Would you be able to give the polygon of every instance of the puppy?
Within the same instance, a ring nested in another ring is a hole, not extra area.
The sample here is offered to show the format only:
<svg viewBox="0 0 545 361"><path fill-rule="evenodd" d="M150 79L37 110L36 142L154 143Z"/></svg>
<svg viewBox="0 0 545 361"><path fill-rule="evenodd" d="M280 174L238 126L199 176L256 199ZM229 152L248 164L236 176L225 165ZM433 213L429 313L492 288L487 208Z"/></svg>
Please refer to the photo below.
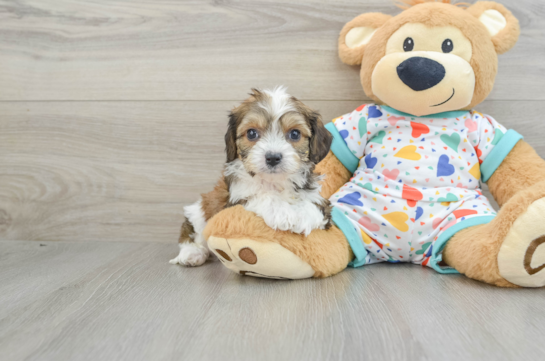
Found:
<svg viewBox="0 0 545 361"><path fill-rule="evenodd" d="M313 229L328 229L331 224L331 207L329 201L321 197L320 176L314 173L315 165L328 155L333 136L324 128L320 115L295 98L286 93L284 88L280 87L271 91L252 89L250 97L230 113L228 129L225 138L227 159L222 178L213 191L202 196L198 202L184 209L186 220L183 225L180 240L180 254L169 263L196 266L203 264L210 255L202 234L208 219L226 207L240 205L262 217L267 225L275 229L308 235Z"/></svg>

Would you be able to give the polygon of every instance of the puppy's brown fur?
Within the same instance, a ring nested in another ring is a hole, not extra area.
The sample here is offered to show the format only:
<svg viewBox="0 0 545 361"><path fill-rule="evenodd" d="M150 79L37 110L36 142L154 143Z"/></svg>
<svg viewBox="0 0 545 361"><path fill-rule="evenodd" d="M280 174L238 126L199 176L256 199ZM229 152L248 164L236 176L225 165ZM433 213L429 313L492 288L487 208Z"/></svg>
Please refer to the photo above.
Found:
<svg viewBox="0 0 545 361"><path fill-rule="evenodd" d="M264 101L267 95L253 88L250 97L240 105L230 112L228 130L225 136L227 163L239 158L244 161L249 151L255 144L244 136L249 129L265 130L270 125L270 114L258 104ZM296 98L290 97L297 111L285 113L280 119L284 132L297 128L302 134L301 140L293 145L301 156L302 161L311 161L316 164L328 154L333 138L325 128L319 113L311 109Z"/></svg>
<svg viewBox="0 0 545 361"><path fill-rule="evenodd" d="M313 173L316 164L327 156L332 142L332 137L323 124L320 114L310 108L294 97L291 100L296 110L282 114L280 120L284 134L294 129L300 130L302 136L300 140L291 144L299 155L301 162L310 164L310 172L309 179L303 188L313 186L315 178L320 175ZM256 143L247 139L246 132L250 129L255 129L263 131L270 125L270 114L257 104L264 101L267 95L256 89L252 89L250 97L230 112L228 127L225 137L227 163L241 159L252 176L252 164L246 160L251 149ZM232 205L229 201L229 186L233 179L222 176L212 191L201 195L201 204L206 222L225 208L244 203L243 201ZM179 243L192 242L194 229L190 221L186 219L182 225ZM317 205L328 221L327 228L331 226L331 205L325 197L323 202Z"/></svg>

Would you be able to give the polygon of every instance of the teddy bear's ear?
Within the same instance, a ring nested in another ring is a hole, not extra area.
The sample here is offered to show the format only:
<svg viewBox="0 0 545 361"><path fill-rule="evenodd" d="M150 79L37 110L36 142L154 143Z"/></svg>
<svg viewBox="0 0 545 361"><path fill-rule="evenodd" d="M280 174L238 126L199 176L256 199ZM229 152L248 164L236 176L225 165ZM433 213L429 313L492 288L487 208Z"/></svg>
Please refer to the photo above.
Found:
<svg viewBox="0 0 545 361"><path fill-rule="evenodd" d="M357 65L361 64L366 45L367 45L372 38L376 30L386 23L392 16L379 13L367 13L358 16L346 24L341 31L339 39L339 56L343 62L349 65Z"/></svg>
<svg viewBox="0 0 545 361"><path fill-rule="evenodd" d="M492 38L492 41L498 54L502 54L510 50L516 43L520 34L520 29L518 20L513 15L513 14L502 5L491 1L485 1L481 2L477 2L466 10L477 18L487 29Z"/></svg>

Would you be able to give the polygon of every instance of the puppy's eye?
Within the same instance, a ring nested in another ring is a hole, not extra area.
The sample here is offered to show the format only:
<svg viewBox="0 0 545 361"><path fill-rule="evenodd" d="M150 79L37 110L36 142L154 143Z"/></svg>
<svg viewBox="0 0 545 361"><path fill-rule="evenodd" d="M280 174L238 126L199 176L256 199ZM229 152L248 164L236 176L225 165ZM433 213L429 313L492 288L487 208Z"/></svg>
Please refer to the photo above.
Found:
<svg viewBox="0 0 545 361"><path fill-rule="evenodd" d="M442 50L444 53L448 53L452 52L454 46L452 40L448 39L446 39L442 44Z"/></svg>
<svg viewBox="0 0 545 361"><path fill-rule="evenodd" d="M301 137L301 134L299 130L294 130L296 129L289 131L289 136L290 140L294 141L298 141Z"/></svg>
<svg viewBox="0 0 545 361"><path fill-rule="evenodd" d="M403 46L404 51L407 52L412 51L414 48L414 42L412 38L409 37L405 39Z"/></svg>
<svg viewBox="0 0 545 361"><path fill-rule="evenodd" d="M249 129L246 134L248 139L251 140L256 140L258 138L259 134L258 134L257 130L253 129Z"/></svg>

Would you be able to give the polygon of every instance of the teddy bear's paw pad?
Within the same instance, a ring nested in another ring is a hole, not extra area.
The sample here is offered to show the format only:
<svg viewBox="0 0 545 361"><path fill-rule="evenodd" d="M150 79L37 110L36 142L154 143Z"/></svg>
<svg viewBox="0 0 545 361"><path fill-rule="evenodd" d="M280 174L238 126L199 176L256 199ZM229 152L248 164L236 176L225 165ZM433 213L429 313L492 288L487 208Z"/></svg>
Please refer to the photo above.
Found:
<svg viewBox="0 0 545 361"><path fill-rule="evenodd" d="M242 275L266 278L283 279L300 279L313 277L315 272L310 265L290 251L278 244L273 242L259 242L249 239L227 239L213 236L208 239L208 245L210 249L227 268L238 274Z"/></svg>
<svg viewBox="0 0 545 361"><path fill-rule="evenodd" d="M516 220L507 235L500 249L498 256L498 264L500 275L510 282L517 285L525 287L540 287L545 286L545 223L542 218L545 214L545 198L541 198L531 204L527 211Z"/></svg>

